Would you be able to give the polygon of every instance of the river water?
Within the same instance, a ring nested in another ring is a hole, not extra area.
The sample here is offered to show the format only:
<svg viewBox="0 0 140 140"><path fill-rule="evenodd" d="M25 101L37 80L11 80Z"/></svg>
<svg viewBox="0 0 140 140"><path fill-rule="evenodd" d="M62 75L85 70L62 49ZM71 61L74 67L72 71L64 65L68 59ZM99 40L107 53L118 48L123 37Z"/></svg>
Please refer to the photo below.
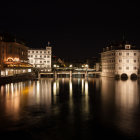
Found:
<svg viewBox="0 0 140 140"><path fill-rule="evenodd" d="M30 81L15 83L8 84L0 86L0 137L7 138L22 139L20 138L29 139L42 139L49 140L58 139L62 140L64 139L68 140L73 138L82 139L96 138L98 139L102 137L106 138L115 139L123 138L124 139L140 139L140 81L138 80L135 81L129 80L124 81L120 80L117 81L112 78L87 78L89 79L75 78L72 79L68 78L63 78L55 79L47 78L43 78L37 81Z"/></svg>

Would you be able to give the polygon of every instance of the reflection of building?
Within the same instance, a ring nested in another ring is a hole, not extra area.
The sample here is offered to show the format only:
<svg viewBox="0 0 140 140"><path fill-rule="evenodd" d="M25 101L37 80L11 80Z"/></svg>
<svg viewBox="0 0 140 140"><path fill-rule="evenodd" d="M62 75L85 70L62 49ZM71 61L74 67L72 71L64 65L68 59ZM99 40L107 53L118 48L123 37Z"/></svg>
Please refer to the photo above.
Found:
<svg viewBox="0 0 140 140"><path fill-rule="evenodd" d="M6 67L23 67L21 66L25 67L25 65L28 66L27 61L28 61L27 54L28 47L25 46L25 45L17 43L18 42L6 42L2 40L2 37L0 40L0 66L1 68Z"/></svg>
<svg viewBox="0 0 140 140"><path fill-rule="evenodd" d="M110 47L106 47L106 49L103 49L103 53L102 51L101 56L102 72L102 76L106 76L113 77L116 75L128 74L126 75L128 76L132 76L130 75L134 74L138 75L139 67L139 56L140 58L139 50L138 50L133 46L129 44L125 43L122 43L118 45L111 45Z"/></svg>
<svg viewBox="0 0 140 140"><path fill-rule="evenodd" d="M28 50L28 55L29 63L33 65L34 67L41 68L45 68L49 70L51 70L51 62L52 48L49 46L47 46L46 49L32 49Z"/></svg>

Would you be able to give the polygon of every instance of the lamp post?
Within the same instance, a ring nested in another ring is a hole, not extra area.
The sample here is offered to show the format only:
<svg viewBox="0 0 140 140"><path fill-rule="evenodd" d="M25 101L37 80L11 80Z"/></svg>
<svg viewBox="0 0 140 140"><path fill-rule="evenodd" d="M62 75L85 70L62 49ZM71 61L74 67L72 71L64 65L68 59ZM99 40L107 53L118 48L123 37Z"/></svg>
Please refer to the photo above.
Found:
<svg viewBox="0 0 140 140"><path fill-rule="evenodd" d="M54 71L54 78L57 78L56 67L58 66L55 64L53 65Z"/></svg>
<svg viewBox="0 0 140 140"><path fill-rule="evenodd" d="M71 69L70 72L70 79L72 76L72 71ZM71 64L68 66L72 69L73 65Z"/></svg>
<svg viewBox="0 0 140 140"><path fill-rule="evenodd" d="M86 70L85 77L88 77L88 73L87 70L89 66L88 65L87 63L85 66Z"/></svg>

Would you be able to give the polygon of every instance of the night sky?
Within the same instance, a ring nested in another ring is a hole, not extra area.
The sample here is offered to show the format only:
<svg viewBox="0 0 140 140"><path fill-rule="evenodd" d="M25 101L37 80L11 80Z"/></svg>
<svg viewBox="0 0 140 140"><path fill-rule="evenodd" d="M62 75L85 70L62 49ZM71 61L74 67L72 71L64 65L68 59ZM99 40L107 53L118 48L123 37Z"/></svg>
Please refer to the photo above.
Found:
<svg viewBox="0 0 140 140"><path fill-rule="evenodd" d="M38 48L47 46L47 40L56 44L53 48L53 54L58 56L62 58L82 58L96 56L101 52L102 48L106 46L110 41L120 41L125 35L125 39L131 42L137 46L140 46L140 8L138 3L130 2L121 3L113 1L110 3L104 3L98 2L94 0L93 3L87 1L81 2L69 1L63 2L51 0L49 1L37 1L39 2L32 1L28 2L16 1L7 2L6 0L0 4L0 32L7 32L15 35L26 40L29 47Z"/></svg>

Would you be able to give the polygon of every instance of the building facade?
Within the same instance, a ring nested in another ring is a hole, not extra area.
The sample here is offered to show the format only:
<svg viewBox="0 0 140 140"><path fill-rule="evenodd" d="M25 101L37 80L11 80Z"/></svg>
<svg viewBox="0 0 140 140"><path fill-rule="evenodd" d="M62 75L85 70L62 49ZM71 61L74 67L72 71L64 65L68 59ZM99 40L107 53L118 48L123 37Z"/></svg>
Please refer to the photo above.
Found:
<svg viewBox="0 0 140 140"><path fill-rule="evenodd" d="M102 76L112 77L126 75L129 77L132 77L130 76L134 75L138 76L140 69L140 51L133 46L129 44L120 44L118 45L112 46L104 48L102 53L101 54L101 58L102 72Z"/></svg>
<svg viewBox="0 0 140 140"><path fill-rule="evenodd" d="M21 67L27 63L28 61L28 52L27 54L28 50L28 46L27 48L25 45L17 43L18 42L5 42L1 40L0 41L0 68L2 69L6 67L19 67L19 66Z"/></svg>
<svg viewBox="0 0 140 140"><path fill-rule="evenodd" d="M33 65L33 67L46 69L47 71L51 71L52 59L52 47L48 46L47 45L46 49L29 49L28 51L28 55L29 63Z"/></svg>

